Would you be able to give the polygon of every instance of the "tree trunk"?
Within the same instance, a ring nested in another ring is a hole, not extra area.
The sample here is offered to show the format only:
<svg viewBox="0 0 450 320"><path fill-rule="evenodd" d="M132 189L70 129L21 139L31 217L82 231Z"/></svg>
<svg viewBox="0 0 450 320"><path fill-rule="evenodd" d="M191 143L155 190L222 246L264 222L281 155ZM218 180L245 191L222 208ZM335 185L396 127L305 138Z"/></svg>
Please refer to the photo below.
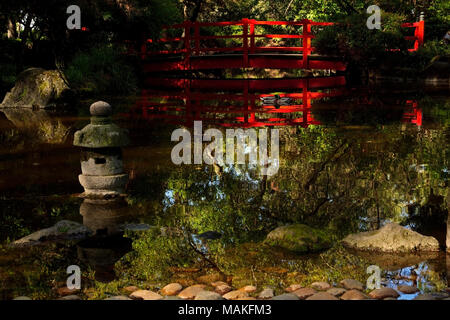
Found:
<svg viewBox="0 0 450 320"><path fill-rule="evenodd" d="M8 21L8 26L7 35L8 39L16 39L17 37L16 23L10 19Z"/></svg>

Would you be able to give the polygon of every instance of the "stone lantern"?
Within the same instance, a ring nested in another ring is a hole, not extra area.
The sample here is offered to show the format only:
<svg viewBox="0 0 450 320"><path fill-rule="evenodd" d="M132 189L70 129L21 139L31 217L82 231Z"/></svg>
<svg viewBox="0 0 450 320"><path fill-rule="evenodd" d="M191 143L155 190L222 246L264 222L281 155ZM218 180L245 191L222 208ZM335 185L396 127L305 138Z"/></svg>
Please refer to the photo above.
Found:
<svg viewBox="0 0 450 320"><path fill-rule="evenodd" d="M111 122L112 108L108 103L100 101L90 105L91 120L90 124L74 134L74 145L82 147L81 158L81 165L82 173L79 177L80 184L84 187L85 191L82 196L89 198L103 198L106 196L118 196L124 193L126 185L128 181L128 174L124 173L121 147L126 146L129 142L127 132Z"/></svg>

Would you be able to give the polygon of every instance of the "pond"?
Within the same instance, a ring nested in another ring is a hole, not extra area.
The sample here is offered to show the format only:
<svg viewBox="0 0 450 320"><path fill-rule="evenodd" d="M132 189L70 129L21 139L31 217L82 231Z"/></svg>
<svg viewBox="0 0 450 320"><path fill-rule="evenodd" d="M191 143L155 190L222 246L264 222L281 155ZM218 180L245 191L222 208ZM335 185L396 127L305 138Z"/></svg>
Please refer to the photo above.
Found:
<svg viewBox="0 0 450 320"><path fill-rule="evenodd" d="M292 283L310 284L315 281L327 281L335 284L346 277L366 283L368 266L375 264L382 269L382 283L394 288L400 284L416 285L421 292L413 294L402 294L399 299L411 299L420 293L440 291L450 286L449 257L442 253L423 255L364 254L348 251L338 241L350 233L376 229L388 222L397 222L426 235L433 235L444 248L446 234L450 123L450 102L446 92L381 87L375 90L347 88L341 76L314 79L248 80L149 79L152 90L144 90L140 96L104 99L114 106L114 122L128 131L131 143L123 149L123 163L129 178L125 199L97 201L79 198L84 189L79 185L80 149L72 145L74 132L89 123L88 100L76 111L60 112L7 109L0 110L0 240L2 244L0 259L0 299L26 295L38 299L58 298L67 278L66 268L76 264L82 269L83 297L97 299L120 293L127 284L154 290L174 281L186 286L196 283L201 276L228 281L235 288L249 284L259 287L272 286L278 294ZM182 126L191 130L195 121L202 121L203 129L215 128L224 134L231 128L279 130L279 167L274 175L262 175L258 164L174 164L170 155L177 142L171 141L172 132ZM298 254L261 244L267 234L278 226L299 223L332 232L335 242L332 248L311 254ZM38 230L52 226L63 219L82 223L97 234L84 240L47 241L35 246L11 247L11 243ZM280 103L265 105L264 98L276 96Z"/></svg>

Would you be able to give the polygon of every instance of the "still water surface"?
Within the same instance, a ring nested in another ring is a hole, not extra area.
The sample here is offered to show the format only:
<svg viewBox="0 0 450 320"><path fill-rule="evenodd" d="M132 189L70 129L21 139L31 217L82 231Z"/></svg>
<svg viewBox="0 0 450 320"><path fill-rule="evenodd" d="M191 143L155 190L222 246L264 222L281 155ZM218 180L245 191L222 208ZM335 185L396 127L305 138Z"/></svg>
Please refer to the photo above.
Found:
<svg viewBox="0 0 450 320"><path fill-rule="evenodd" d="M330 84L309 83L298 89L298 83L284 83L278 88L255 82L222 83L220 87L192 81L188 91L167 80L156 90L146 90L141 97L110 101L115 107L115 122L130 131L131 144L124 149L124 166L130 177L126 202L91 203L76 196L83 191L77 180L80 169L80 150L72 146L73 133L88 123L87 105L82 111L59 114L43 111L19 110L1 110L0 115L1 138L0 155L0 240L4 245L0 262L1 299L27 294L43 298L52 297L53 279L65 281L64 269L69 264L77 264L97 273L87 277L93 287L95 279L105 282L114 280L158 284L178 281L186 283L207 272L220 270L237 283L249 282L281 288L295 281L325 280L336 281L345 275L363 280L368 264L378 264L383 270L383 281L394 288L399 284L416 284L423 292L440 290L448 285L448 263L444 254L427 256L365 255L351 253L338 246L320 254L300 255L264 248L258 245L269 231L280 225L297 222L332 230L338 240L349 233L376 229L387 221L399 222L425 234L434 235L443 245L445 237L446 206L445 196L448 185L448 165L450 126L450 102L446 94L386 90L382 92L358 91ZM190 128L194 120L202 120L204 128L278 128L280 132L280 168L276 175L270 177L258 175L258 168L244 165L173 165L170 155L175 142L170 139L173 130L182 126ZM93 239L45 245L40 249L25 248L9 249L6 244L64 219L82 223L99 233ZM140 223L163 228L167 239L135 239L137 231L125 239L115 233L122 223ZM259 98L276 94L292 98L288 106L264 107ZM412 299L415 295L402 295L399 299Z"/></svg>

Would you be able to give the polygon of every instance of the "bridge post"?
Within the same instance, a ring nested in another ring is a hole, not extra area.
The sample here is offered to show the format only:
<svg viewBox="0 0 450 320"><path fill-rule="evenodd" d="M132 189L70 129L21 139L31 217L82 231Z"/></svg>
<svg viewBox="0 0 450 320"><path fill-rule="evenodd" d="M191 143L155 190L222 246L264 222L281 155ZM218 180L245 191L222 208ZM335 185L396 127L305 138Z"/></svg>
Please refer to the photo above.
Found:
<svg viewBox="0 0 450 320"><path fill-rule="evenodd" d="M303 68L305 69L309 69L309 63L308 56L310 52L311 44L311 27L310 20L306 19L302 19L303 29L303 41L302 39L303 45Z"/></svg>
<svg viewBox="0 0 450 320"><path fill-rule="evenodd" d="M248 25L249 19L245 18L243 20L242 18L243 28L243 63L244 67L248 67L249 66L248 55Z"/></svg>
<svg viewBox="0 0 450 320"><path fill-rule="evenodd" d="M190 43L191 39L191 21L185 21L184 24L185 32L184 43L185 49L184 66L184 70L189 70L190 68L190 63L191 47Z"/></svg>
<svg viewBox="0 0 450 320"><path fill-rule="evenodd" d="M255 53L255 23L254 25L255 20L253 19L251 19L250 22L250 53Z"/></svg>
<svg viewBox="0 0 450 320"><path fill-rule="evenodd" d="M415 35L416 39L414 45L414 49L416 52L419 48L419 47L423 46L424 42L424 32L425 22L426 21L422 20L418 22L417 21L417 25L415 29Z"/></svg>

